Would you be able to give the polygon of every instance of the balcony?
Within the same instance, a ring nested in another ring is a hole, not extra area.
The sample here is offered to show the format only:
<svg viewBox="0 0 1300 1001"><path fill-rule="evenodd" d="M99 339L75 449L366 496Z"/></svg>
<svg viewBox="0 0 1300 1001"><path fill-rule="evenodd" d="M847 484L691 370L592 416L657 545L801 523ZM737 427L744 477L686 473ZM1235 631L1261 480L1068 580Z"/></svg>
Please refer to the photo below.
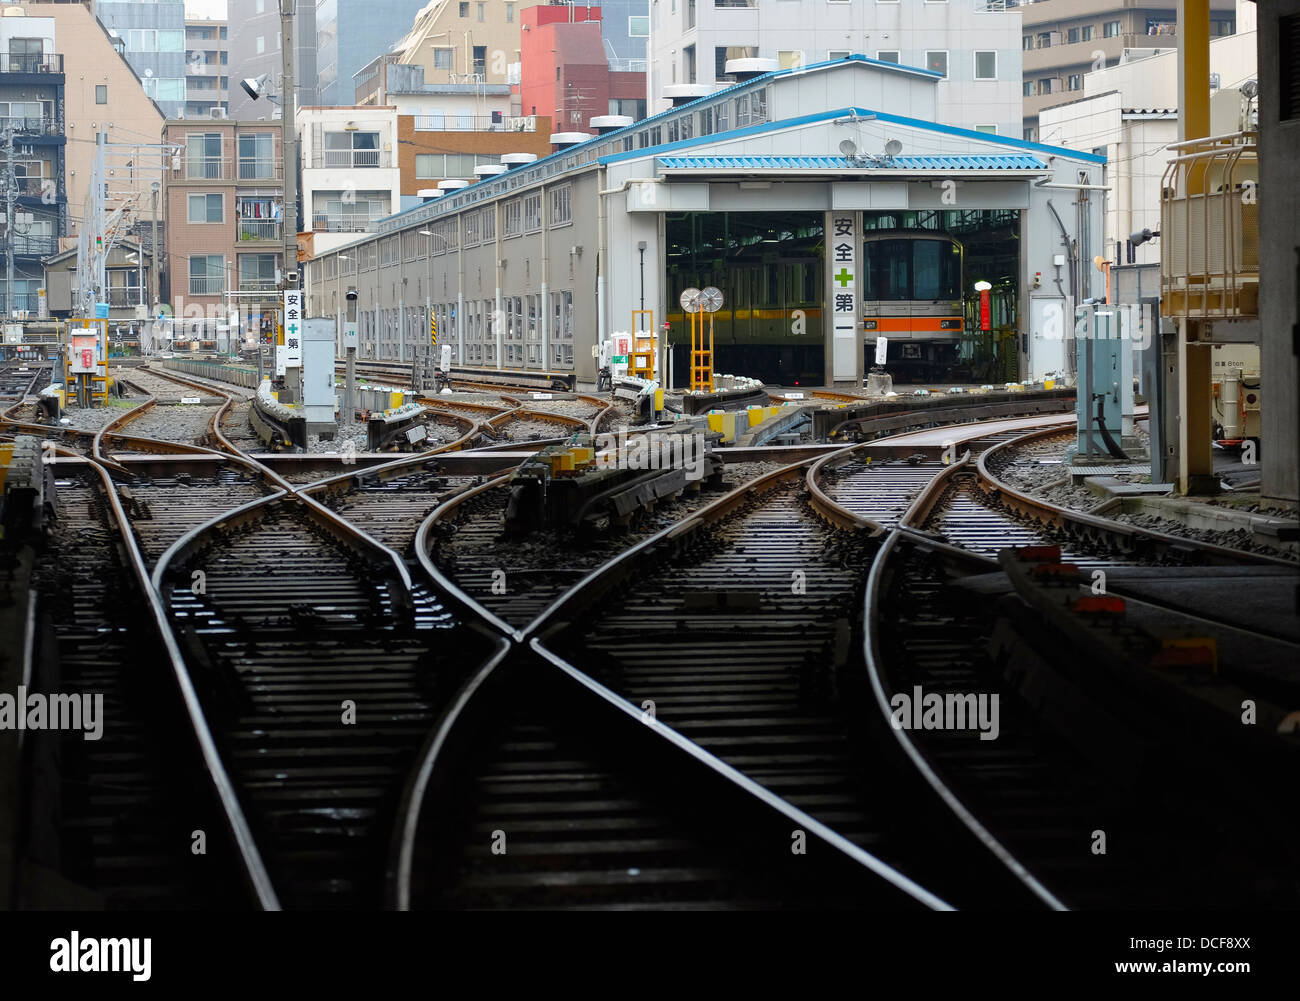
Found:
<svg viewBox="0 0 1300 1001"><path fill-rule="evenodd" d="M16 178L16 193L18 197L37 198L45 198L48 192L51 197L56 193L56 182L50 178L22 176Z"/></svg>
<svg viewBox="0 0 1300 1001"><path fill-rule="evenodd" d="M274 181L281 180L283 176L283 165L278 162L262 159L240 159L237 166L237 179L243 181Z"/></svg>
<svg viewBox="0 0 1300 1001"><path fill-rule="evenodd" d="M41 235L16 233L14 239L14 251L15 255L45 257L58 252L58 238L52 235ZM0 234L0 240L4 239Z"/></svg>
<svg viewBox="0 0 1300 1001"><path fill-rule="evenodd" d="M1259 251L1258 156L1256 132L1245 132L1169 145L1173 155L1162 180L1161 219L1161 315L1200 322L1258 317Z"/></svg>
<svg viewBox="0 0 1300 1001"><path fill-rule="evenodd" d="M220 295L225 292L226 284L224 276L214 276L200 277L191 275L189 279L189 294L193 296L205 296Z"/></svg>
<svg viewBox="0 0 1300 1001"><path fill-rule="evenodd" d="M142 289L138 286L126 286L122 287L109 287L108 303L111 308L129 308L148 301L147 292L142 296Z"/></svg>
<svg viewBox="0 0 1300 1001"><path fill-rule="evenodd" d="M1122 34L1109 37L1095 37L1089 40L1030 49L1022 51L1022 72L1026 78L1050 70L1060 71L1067 68L1082 67L1090 68L1096 53L1103 53L1108 66L1117 62L1126 48L1175 48L1178 40L1170 36L1154 36Z"/></svg>
<svg viewBox="0 0 1300 1001"><path fill-rule="evenodd" d="M338 233L363 233L372 231L381 216L372 216L368 214L314 214L312 227L314 231Z"/></svg>
<svg viewBox="0 0 1300 1001"><path fill-rule="evenodd" d="M26 135L58 136L64 134L63 123L53 117L45 117L41 116L27 117L23 116L13 117L0 116L0 131L11 129L18 133Z"/></svg>
<svg viewBox="0 0 1300 1001"><path fill-rule="evenodd" d="M281 221L267 220L250 219L237 222L238 232L237 242L283 241L283 227Z"/></svg>
<svg viewBox="0 0 1300 1001"><path fill-rule="evenodd" d="M183 161L183 169L185 180L231 180L232 163L220 157L185 157Z"/></svg>
<svg viewBox="0 0 1300 1001"><path fill-rule="evenodd" d="M414 116L414 130L419 131L448 132L536 132L536 115L494 118L493 116L453 115L435 115Z"/></svg>
<svg viewBox="0 0 1300 1001"><path fill-rule="evenodd" d="M5 53L0 55L0 73L35 75L52 74L60 74L64 72L62 54L29 54Z"/></svg>
<svg viewBox="0 0 1300 1001"><path fill-rule="evenodd" d="M279 288L274 278L240 278L238 290L241 295L269 293L276 293Z"/></svg>
<svg viewBox="0 0 1300 1001"><path fill-rule="evenodd" d="M321 153L313 156L311 160L311 168L342 169L377 168L388 168L392 166L390 152L375 150L326 150Z"/></svg>

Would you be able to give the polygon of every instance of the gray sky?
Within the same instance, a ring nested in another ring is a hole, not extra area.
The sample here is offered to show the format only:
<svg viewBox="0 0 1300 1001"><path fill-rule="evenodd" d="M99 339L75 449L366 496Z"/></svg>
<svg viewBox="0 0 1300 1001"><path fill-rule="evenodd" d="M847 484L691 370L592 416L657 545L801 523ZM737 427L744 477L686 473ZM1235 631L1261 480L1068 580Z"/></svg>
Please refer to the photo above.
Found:
<svg viewBox="0 0 1300 1001"><path fill-rule="evenodd" d="M185 0L185 8L187 16L201 18L217 18L224 19L226 15L226 0Z"/></svg>

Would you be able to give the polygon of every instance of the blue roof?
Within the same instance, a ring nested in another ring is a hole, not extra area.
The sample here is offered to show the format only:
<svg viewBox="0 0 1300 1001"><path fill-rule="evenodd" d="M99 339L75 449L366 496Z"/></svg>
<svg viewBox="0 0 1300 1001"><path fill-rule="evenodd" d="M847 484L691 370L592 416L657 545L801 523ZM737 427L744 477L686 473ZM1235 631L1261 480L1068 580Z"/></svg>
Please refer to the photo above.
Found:
<svg viewBox="0 0 1300 1001"><path fill-rule="evenodd" d="M662 156L657 158L659 165L667 169L813 170L851 170L855 169L960 171L965 170L1046 170L1048 165L1036 156L1017 154L1013 155L947 155L927 156L911 155L897 156L886 162L856 162L844 157L827 156Z"/></svg>

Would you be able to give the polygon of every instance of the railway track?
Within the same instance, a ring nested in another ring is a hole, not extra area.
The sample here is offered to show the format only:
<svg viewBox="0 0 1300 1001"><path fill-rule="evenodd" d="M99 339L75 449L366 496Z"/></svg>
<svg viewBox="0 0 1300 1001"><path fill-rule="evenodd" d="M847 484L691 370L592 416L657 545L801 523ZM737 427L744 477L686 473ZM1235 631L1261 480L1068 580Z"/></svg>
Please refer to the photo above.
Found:
<svg viewBox="0 0 1300 1001"><path fill-rule="evenodd" d="M39 778L29 785L25 807L26 853L36 865L26 880L24 907L97 909L227 907L241 900L237 869L229 865L220 814L204 786L193 779L203 768L169 677L164 641L149 613L150 597L141 588L148 581L130 538L120 535L125 518L103 470L83 462L71 466L57 465L56 517L33 576L34 609L30 687L34 691L74 693L103 703L99 739L86 740L81 730L29 732L26 751L29 770ZM196 832L202 832L207 854L194 852ZM59 874L52 883L42 871Z"/></svg>
<svg viewBox="0 0 1300 1001"><path fill-rule="evenodd" d="M191 678L272 887L274 905L289 908L378 907L384 900L386 857L408 768L447 696L459 682L460 663L480 659L490 644L455 625L435 595L411 583L399 559L342 520L309 502L273 495L182 536L154 570L154 581L183 645Z"/></svg>

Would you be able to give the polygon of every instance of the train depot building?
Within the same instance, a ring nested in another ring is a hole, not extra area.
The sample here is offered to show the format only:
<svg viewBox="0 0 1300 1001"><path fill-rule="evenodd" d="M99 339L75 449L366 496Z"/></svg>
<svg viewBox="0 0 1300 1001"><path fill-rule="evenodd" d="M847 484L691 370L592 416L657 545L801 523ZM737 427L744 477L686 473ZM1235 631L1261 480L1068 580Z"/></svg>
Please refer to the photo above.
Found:
<svg viewBox="0 0 1300 1001"><path fill-rule="evenodd" d="M690 328L678 298L686 287L717 286L725 300L713 317L714 370L778 385L856 383L875 365L881 336L886 368L897 379L1003 382L1064 375L1072 369L1064 339L1077 302L1105 295L1105 277L1091 262L1104 253L1104 156L937 123L935 72L853 56L808 67L765 73L636 123L595 119L592 133L554 135L556 151L543 158L504 155L502 167L479 167L476 183L447 181L422 204L380 221L377 231L306 263L307 315L343 320L348 289L358 291L358 358L406 362L429 345L431 319L458 367L571 372L583 383L597 380L596 346L618 332L654 329L672 362L662 381L681 388L687 381Z"/></svg>

